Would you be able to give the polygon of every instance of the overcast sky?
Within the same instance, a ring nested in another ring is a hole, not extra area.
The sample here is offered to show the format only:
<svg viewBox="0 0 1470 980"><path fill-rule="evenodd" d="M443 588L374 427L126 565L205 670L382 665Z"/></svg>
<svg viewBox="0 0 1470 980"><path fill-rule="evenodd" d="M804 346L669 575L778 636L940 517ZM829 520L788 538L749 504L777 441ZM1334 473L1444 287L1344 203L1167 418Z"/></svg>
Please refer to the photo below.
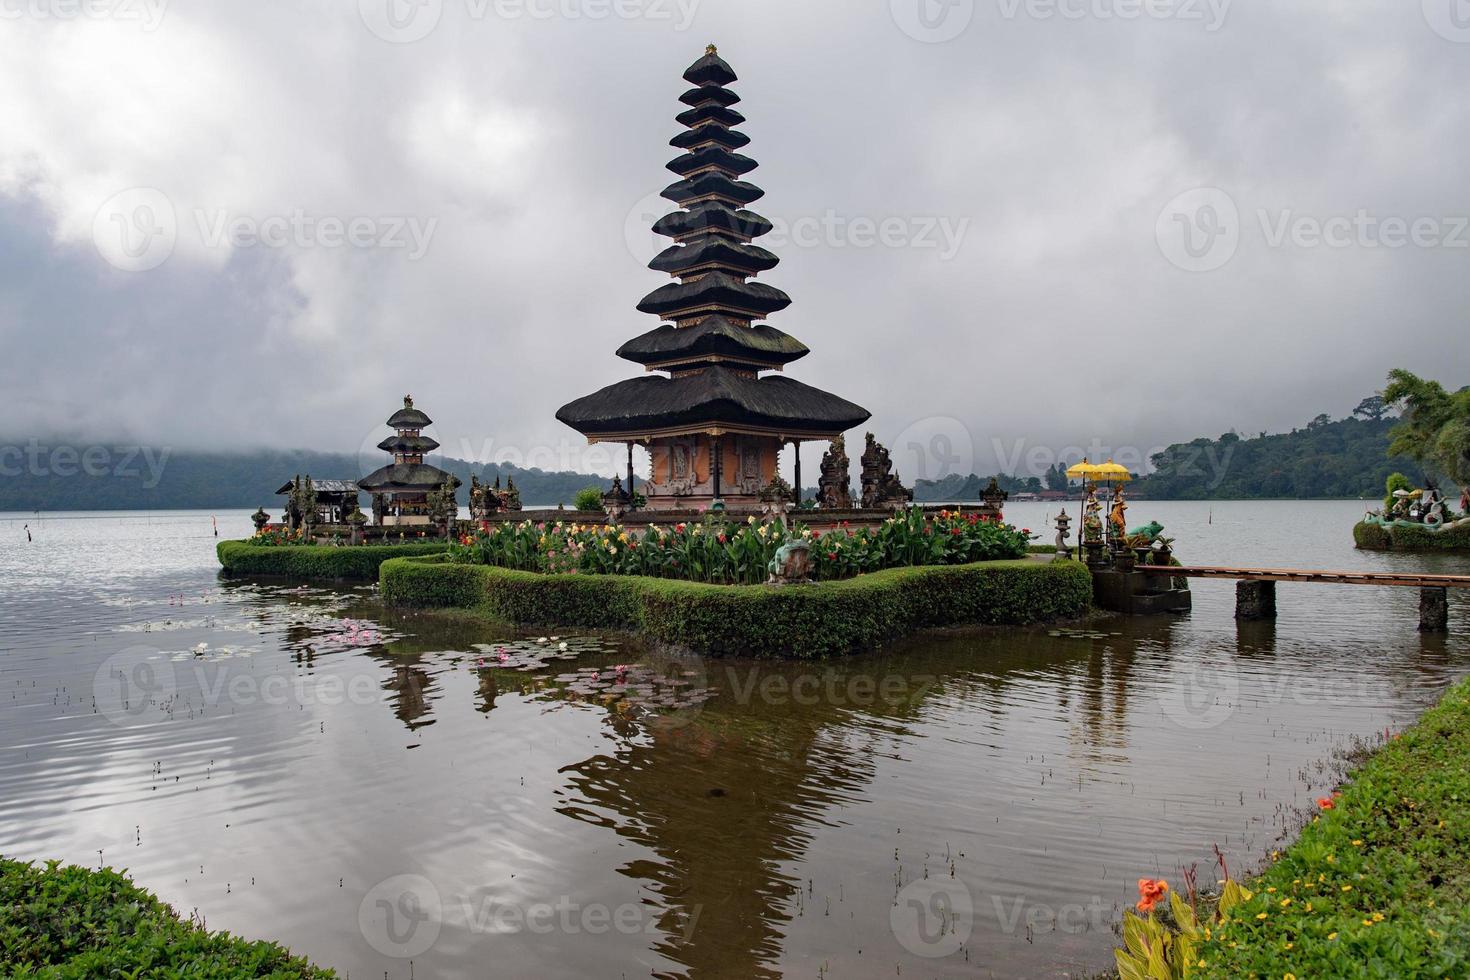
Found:
<svg viewBox="0 0 1470 980"><path fill-rule="evenodd" d="M355 451L384 437L382 422L410 391L451 455L610 470L553 417L560 404L640 372L612 352L656 323L633 306L664 279L642 266L658 247L647 227L660 214L683 71L712 40L739 74L762 212L779 226L765 243L784 259L765 279L795 299L770 321L813 348L790 375L865 405L907 479L941 468L1031 470L1069 447L1097 447L1130 463L1156 447L1202 435L1288 429L1323 411L1343 416L1401 365L1458 386L1470 381L1464 314L1470 294L1470 6L1459 0L1054 0L251 0L0 0L0 363L8 436L222 448L259 445Z"/></svg>

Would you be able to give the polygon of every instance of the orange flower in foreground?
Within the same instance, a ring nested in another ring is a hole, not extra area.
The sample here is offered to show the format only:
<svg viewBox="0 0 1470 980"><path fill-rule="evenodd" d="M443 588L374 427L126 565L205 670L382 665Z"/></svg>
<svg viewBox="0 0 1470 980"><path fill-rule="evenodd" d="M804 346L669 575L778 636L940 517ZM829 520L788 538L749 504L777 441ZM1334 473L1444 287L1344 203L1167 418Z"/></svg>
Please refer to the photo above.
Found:
<svg viewBox="0 0 1470 980"><path fill-rule="evenodd" d="M1316 800L1317 805L1323 810L1331 810L1336 808L1332 797L1324 797Z"/></svg>
<svg viewBox="0 0 1470 980"><path fill-rule="evenodd" d="M1136 906L1140 912L1149 912L1162 900L1169 887L1167 881L1142 878L1138 880L1140 899Z"/></svg>

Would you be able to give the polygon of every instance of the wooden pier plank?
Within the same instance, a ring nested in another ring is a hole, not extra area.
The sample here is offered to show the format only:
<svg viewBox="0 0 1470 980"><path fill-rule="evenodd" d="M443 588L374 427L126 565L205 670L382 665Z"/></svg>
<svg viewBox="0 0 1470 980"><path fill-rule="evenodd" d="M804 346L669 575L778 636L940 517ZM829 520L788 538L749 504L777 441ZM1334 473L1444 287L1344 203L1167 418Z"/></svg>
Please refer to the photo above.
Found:
<svg viewBox="0 0 1470 980"><path fill-rule="evenodd" d="M1152 566L1138 566L1138 571L1148 574L1205 579L1359 585L1413 588L1470 588L1470 575L1443 575L1387 572L1331 571L1300 569L1240 568L1195 566L1174 567Z"/></svg>

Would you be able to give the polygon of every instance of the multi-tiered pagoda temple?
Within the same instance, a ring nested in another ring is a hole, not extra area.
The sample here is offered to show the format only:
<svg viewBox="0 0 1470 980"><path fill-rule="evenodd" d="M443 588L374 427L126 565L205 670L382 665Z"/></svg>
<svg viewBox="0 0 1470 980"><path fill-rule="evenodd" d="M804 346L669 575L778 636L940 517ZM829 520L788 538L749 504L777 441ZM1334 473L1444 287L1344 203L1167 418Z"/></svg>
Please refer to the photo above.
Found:
<svg viewBox="0 0 1470 980"><path fill-rule="evenodd" d="M396 526L428 525L433 521L428 495L448 484L457 489L462 481L447 472L425 462L425 457L439 447L438 442L421 431L433 422L423 411L415 407L411 396L405 396L402 408L393 414L386 423L395 432L380 443L378 448L390 454L393 462L358 481L358 486L372 495L374 517L379 525Z"/></svg>
<svg viewBox="0 0 1470 980"><path fill-rule="evenodd" d="M661 194L683 208L660 219L652 229L676 243L652 260L649 268L677 279L648 295L637 308L668 322L620 347L618 356L644 366L650 375L619 383L564 406L556 417L595 442L627 442L632 483L632 445L643 444L652 458L651 474L641 487L652 510L701 508L721 499L732 509L756 509L761 491L774 481L780 449L789 442L796 448L799 489L801 442L827 441L866 421L871 415L857 404L775 373L810 352L795 338L760 321L790 305L791 299L779 289L751 280L779 264L777 256L750 242L772 230L770 221L744 208L765 195L763 190L740 178L758 165L738 152L750 139L734 128L746 120L731 107L741 99L727 87L738 78L713 47L682 76L694 86L679 99L690 108L675 118L688 129L670 142L684 152L666 166L681 178Z"/></svg>

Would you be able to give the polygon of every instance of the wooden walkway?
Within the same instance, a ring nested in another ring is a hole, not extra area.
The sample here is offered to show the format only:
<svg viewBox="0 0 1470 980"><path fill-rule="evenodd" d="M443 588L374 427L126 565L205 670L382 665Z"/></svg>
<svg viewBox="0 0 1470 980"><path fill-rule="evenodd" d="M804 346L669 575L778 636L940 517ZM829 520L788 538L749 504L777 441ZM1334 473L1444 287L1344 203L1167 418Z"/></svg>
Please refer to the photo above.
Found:
<svg viewBox="0 0 1470 980"><path fill-rule="evenodd" d="M1139 566L1137 570L1143 573L1202 579L1221 579L1248 582L1280 582L1382 586L1428 589L1457 588L1470 588L1470 575L1441 575L1387 572L1325 571L1299 569L1270 569L1256 568Z"/></svg>

